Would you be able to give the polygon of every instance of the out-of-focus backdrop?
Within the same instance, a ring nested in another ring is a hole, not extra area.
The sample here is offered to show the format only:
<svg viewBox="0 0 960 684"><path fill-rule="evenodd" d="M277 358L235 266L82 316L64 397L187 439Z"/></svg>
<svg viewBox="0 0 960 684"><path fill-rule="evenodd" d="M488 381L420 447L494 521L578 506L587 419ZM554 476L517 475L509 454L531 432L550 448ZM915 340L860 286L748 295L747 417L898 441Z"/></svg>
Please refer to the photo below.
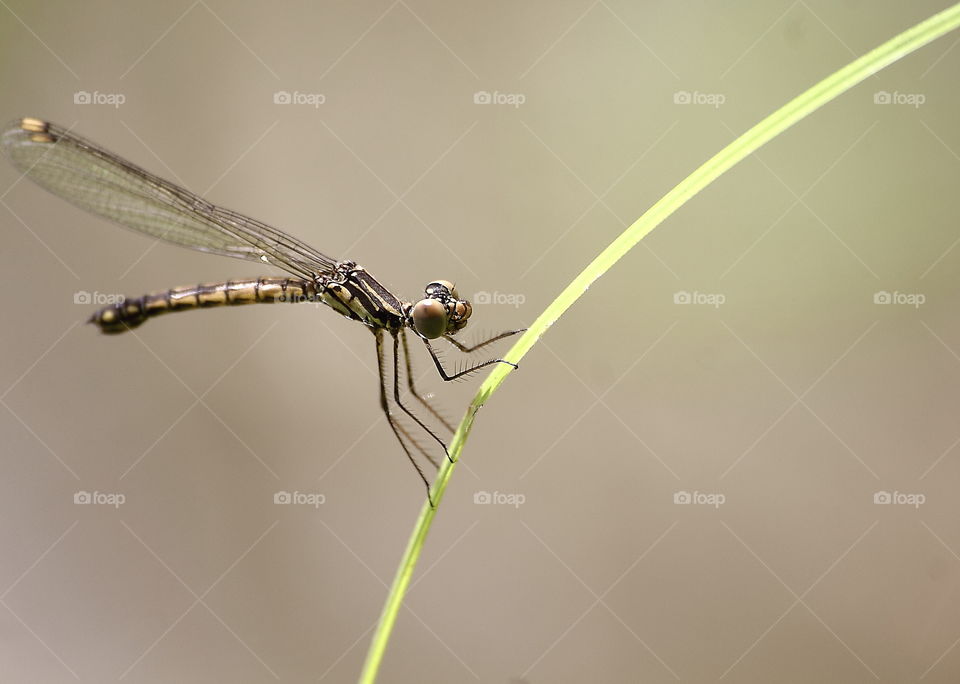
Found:
<svg viewBox="0 0 960 684"><path fill-rule="evenodd" d="M959 292L960 51L951 35L885 70L777 139L698 196L599 280L535 347L481 414L437 519L384 664L383 682L786 682L956 681L960 675L960 296ZM356 259L396 292L412 299L431 278L450 278L475 304L467 339L530 323L587 262L667 190L742 131L824 76L946 5L942 2L497 2L466 5L416 0L353 3L7 2L0 9L0 113L49 118L214 201L280 227L335 257ZM373 336L325 308L267 306L188 313L152 321L133 334L107 338L80 322L113 296L272 272L152 241L81 212L0 166L3 294L0 373L0 626L4 682L353 681L425 492L378 411ZM458 419L481 378L446 386L417 346L414 371L446 412ZM302 503L274 503L285 491Z"/></svg>

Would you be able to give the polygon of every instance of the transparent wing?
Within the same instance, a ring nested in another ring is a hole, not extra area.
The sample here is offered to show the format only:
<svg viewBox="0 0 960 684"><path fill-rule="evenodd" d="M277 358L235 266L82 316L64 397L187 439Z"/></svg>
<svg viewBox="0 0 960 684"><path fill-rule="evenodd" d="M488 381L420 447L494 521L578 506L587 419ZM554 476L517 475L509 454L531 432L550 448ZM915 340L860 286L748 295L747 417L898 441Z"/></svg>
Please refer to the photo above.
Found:
<svg viewBox="0 0 960 684"><path fill-rule="evenodd" d="M8 158L26 176L47 190L86 210L144 234L196 250L274 265L296 275L308 278L334 269L336 261L288 235L259 221L211 204L199 196L152 174L55 124L32 118L24 118L12 123L3 133L0 145Z"/></svg>

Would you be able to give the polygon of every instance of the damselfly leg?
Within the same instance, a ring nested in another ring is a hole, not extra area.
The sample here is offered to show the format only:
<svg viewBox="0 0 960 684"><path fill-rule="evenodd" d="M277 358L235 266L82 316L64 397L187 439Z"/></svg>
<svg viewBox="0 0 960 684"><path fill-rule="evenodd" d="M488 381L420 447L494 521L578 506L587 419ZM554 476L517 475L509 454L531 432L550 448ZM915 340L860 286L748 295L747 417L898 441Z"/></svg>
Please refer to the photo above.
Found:
<svg viewBox="0 0 960 684"><path fill-rule="evenodd" d="M400 334L404 359L408 387L410 394L414 396L451 434L455 429L448 419L442 414L423 396L418 391L415 386L411 360L408 345L406 333L406 329L401 329Z"/></svg>
<svg viewBox="0 0 960 684"><path fill-rule="evenodd" d="M433 503L430 490L430 484L421 467L413 456L408 446L401 435L405 436L416 447L420 450L436 469L439 465L429 454L416 443L399 422L397 422L391 411L386 390L386 375L384 365L383 342L383 328L374 328L373 332L376 342L376 353L377 357L380 401L381 408L393 433L424 484L431 507ZM396 387L396 370L394 376L394 383Z"/></svg>
<svg viewBox="0 0 960 684"><path fill-rule="evenodd" d="M476 344L469 346L463 344L450 335L443 336L448 342L464 353L472 353L493 343L500 340L526 331L526 327L518 330L506 331Z"/></svg>
<svg viewBox="0 0 960 684"><path fill-rule="evenodd" d="M445 455L452 462L446 442L431 428L405 405L400 395L400 357L402 353L407 387L410 394L419 401L430 414L452 433L454 429L451 423L435 409L416 387L405 329L390 331L393 338L393 399L396 406L425 432L442 448ZM381 407L396 437L427 488L428 498L430 498L430 484L422 469L416 461L409 446L404 440L405 437L436 469L437 464L424 447L414 440L403 425L391 411L385 384L386 378L383 356L383 329L373 329L377 342L378 363L380 371L380 385ZM438 366L441 376L445 381L459 378L495 363L505 363L516 368L516 365L501 359L494 359L479 363L451 375L446 373L428 341L423 339ZM502 333L471 347L467 347L458 343L453 344L459 349L468 352L523 331L518 330Z"/></svg>
<svg viewBox="0 0 960 684"><path fill-rule="evenodd" d="M517 364L503 359L492 359L474 364L448 375L436 351L427 338L421 338L429 353L440 375L444 381L452 381L469 375L481 369L499 363L503 363L517 369ZM446 340L450 342L461 351L468 353L501 339L524 331L522 330L504 332L472 347L467 347L454 340L449 336L444 336Z"/></svg>
<svg viewBox="0 0 960 684"><path fill-rule="evenodd" d="M446 443L428 426L424 422L405 406L401 400L400 395L399 370L400 370L399 353L400 344L399 339L402 329L401 331L393 330L390 331L393 338L393 365L394 369L393 376L393 393L395 402L399 408L427 433L432 439L440 445L448 459L450 458ZM410 373L410 365L409 357L406 358L407 366L408 386L413 387ZM425 400L418 396L414 391L415 396L426 404ZM431 462L436 465L431 458Z"/></svg>

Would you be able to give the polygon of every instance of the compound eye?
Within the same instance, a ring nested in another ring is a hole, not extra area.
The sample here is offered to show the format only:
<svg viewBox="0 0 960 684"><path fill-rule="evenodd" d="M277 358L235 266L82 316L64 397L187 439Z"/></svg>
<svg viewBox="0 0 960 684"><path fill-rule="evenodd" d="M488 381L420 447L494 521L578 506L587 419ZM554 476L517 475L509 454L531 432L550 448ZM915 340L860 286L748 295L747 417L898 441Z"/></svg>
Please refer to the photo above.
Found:
<svg viewBox="0 0 960 684"><path fill-rule="evenodd" d="M411 316L416 332L426 339L435 339L440 337L447 331L447 311L441 302L435 299L423 299L413 306Z"/></svg>
<svg viewBox="0 0 960 684"><path fill-rule="evenodd" d="M470 303L464 300L459 300L454 308L456 314L459 319L465 322L472 314L472 307Z"/></svg>
<svg viewBox="0 0 960 684"><path fill-rule="evenodd" d="M427 295L434 294L437 286L438 286L446 289L454 299L459 299L459 296L453 283L446 280L437 280L432 282L427 286L426 291Z"/></svg>

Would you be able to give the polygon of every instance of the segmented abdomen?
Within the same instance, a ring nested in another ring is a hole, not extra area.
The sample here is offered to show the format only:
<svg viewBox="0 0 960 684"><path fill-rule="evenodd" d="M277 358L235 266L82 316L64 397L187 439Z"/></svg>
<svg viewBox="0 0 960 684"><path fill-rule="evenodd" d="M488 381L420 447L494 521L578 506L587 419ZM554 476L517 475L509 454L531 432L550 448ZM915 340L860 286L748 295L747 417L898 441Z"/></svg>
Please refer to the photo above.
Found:
<svg viewBox="0 0 960 684"><path fill-rule="evenodd" d="M263 277L254 279L238 280L174 288L161 293L150 294L131 299L106 307L94 313L88 321L95 324L105 333L120 333L140 325L149 318L165 313L211 307L261 303L317 301L316 285L308 280L289 277L280 278Z"/></svg>

